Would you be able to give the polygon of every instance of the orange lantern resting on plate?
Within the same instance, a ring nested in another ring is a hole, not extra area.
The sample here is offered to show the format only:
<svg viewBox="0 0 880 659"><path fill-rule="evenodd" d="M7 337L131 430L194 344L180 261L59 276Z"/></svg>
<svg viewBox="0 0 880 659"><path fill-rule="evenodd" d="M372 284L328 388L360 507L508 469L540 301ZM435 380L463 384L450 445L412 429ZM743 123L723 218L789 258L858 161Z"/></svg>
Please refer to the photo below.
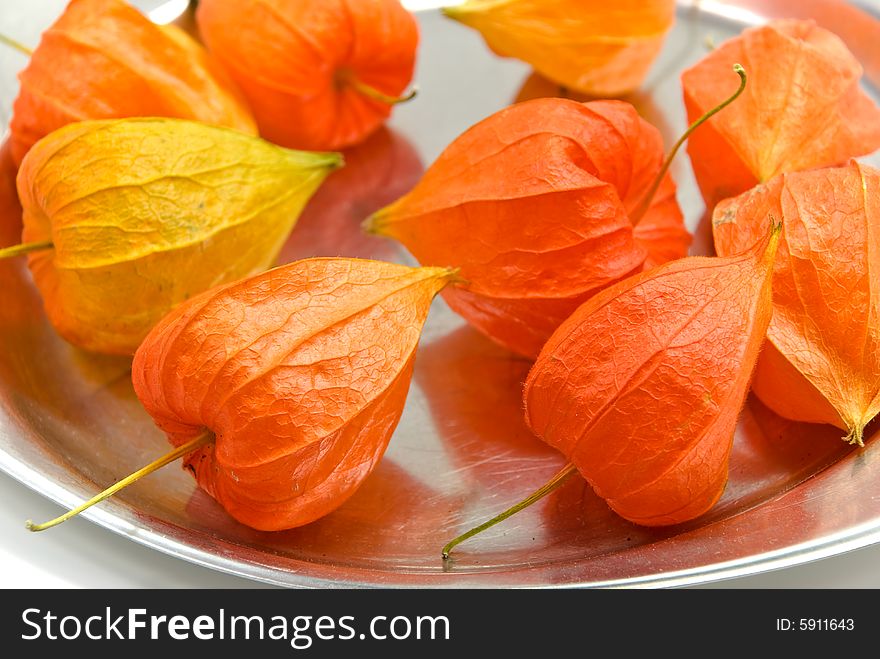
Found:
<svg viewBox="0 0 880 659"><path fill-rule="evenodd" d="M402 95L412 79L419 36L416 19L395 0L276 0L270 3L259 0L201 0L197 13L198 29L209 48L243 90L254 112L262 136L288 148L315 150L334 150L360 143L389 117L393 105L410 97Z"/></svg>
<svg viewBox="0 0 880 659"><path fill-rule="evenodd" d="M859 85L863 68L839 38L811 21L779 20L760 27L746 29L739 35L727 41L682 74L681 78L688 117L692 122L735 86L723 73L735 62L749 62L751 82L738 103L728 111L714 117L688 141L688 150L695 176L707 206L711 210L719 201L739 194L782 173L843 164L850 158L869 153L880 147L880 109Z"/></svg>

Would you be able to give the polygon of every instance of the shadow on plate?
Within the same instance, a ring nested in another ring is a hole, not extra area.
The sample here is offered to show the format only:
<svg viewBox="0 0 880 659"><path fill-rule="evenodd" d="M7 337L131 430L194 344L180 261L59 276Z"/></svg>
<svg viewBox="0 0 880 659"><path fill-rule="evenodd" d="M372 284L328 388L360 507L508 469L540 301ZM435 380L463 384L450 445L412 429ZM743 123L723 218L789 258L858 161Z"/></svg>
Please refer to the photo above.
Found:
<svg viewBox="0 0 880 659"><path fill-rule="evenodd" d="M385 260L398 260L399 247L392 240L368 235L362 231L361 224L368 216L407 193L419 180L425 168L416 150L405 137L387 127L382 127L363 143L344 151L345 166L330 175L307 205L278 257L280 263L316 256L339 256Z"/></svg>

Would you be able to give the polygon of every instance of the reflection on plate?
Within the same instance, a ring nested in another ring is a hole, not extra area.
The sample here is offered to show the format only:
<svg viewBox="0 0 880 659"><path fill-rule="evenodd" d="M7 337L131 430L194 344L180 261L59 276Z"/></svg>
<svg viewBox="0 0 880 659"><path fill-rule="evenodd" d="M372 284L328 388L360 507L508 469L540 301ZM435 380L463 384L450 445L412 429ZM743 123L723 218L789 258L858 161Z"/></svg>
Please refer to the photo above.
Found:
<svg viewBox="0 0 880 659"><path fill-rule="evenodd" d="M647 530L621 520L578 478L532 508L459 547L453 564L443 566L439 550L450 538L521 499L560 467L563 458L530 436L521 418L520 388L529 366L469 329L438 298L426 326L407 407L384 461L358 492L340 510L306 527L280 533L258 532L236 523L179 468L169 467L86 513L88 518L138 542L187 560L253 579L289 586L501 587L516 586L672 586L705 582L799 563L880 541L880 516L871 502L880 499L880 461L875 440L860 451L844 444L837 429L785 421L751 398L741 418L731 460L730 482L721 501L704 517L677 527ZM48 324L22 258L0 263L4 294L0 310L0 468L55 501L69 507L164 452L167 443L132 394L129 360L88 355L61 341ZM362 235L358 224L367 214L407 191L446 145L474 122L518 99L565 92L531 74L524 64L491 56L479 36L431 11L419 12L423 38L417 75L421 96L397 110L390 126L347 155L350 166L334 175L314 200L283 250L282 261L314 254L339 254L412 262L396 245ZM707 37L718 42L739 31L759 10L771 13L803 12L796 3L743 2L749 13L731 11L729 4L705 2L680 9L677 24L643 89L630 100L660 129L669 145L685 127L678 73L704 55ZM696 233L694 252L708 252L704 210L684 156L673 167L688 227ZM15 199L11 163L4 157L0 179L0 245L18 241L21 212ZM864 43L865 33L880 34L878 24L849 21L853 43ZM847 29L832 12L819 17L834 22L838 32ZM867 61L865 70L877 72L876 62Z"/></svg>

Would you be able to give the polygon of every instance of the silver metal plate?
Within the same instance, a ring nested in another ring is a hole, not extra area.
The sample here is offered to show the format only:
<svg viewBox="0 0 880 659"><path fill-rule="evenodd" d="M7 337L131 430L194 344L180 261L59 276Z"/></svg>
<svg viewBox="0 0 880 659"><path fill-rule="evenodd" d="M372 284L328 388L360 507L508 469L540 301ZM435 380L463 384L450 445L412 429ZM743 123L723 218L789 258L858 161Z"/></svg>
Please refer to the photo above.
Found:
<svg viewBox="0 0 880 659"><path fill-rule="evenodd" d="M730 480L722 499L706 516L685 525L651 530L623 522L578 478L529 509L459 548L454 563L443 565L439 550L447 540L531 493L563 464L563 458L530 435L522 420L520 386L529 366L471 330L438 299L426 324L406 409L384 460L355 496L337 511L307 527L279 533L256 532L235 522L179 468L169 466L85 514L87 518L139 543L192 562L266 583L295 587L663 587L697 584L798 564L880 542L880 455L875 439L859 450L845 446L835 428L787 422L751 399L742 414L731 459ZM0 263L0 470L68 508L165 452L169 446L136 399L130 383L130 360L87 355L62 341L47 322L23 259ZM478 35L429 9L418 13L422 33L417 80L421 94L410 104L398 107L388 128L349 156L347 167L321 191L291 236L281 258L343 254L413 263L396 245L360 235L359 221L371 211L405 192L450 141L478 120L528 95L553 93L553 85L531 77L525 64L491 56ZM676 24L642 91L629 98L671 143L686 128L678 74L705 54L708 42L718 43L753 22L796 9L798 3L702 2L680 7ZM709 252L709 234L702 202L683 154L673 168L688 226L695 234L693 253ZM20 226L8 167L0 178L0 245L19 241ZM43 28L54 17L39 13L45 2L16 7L18 23L30 17ZM879 66L866 60L866 86L874 94ZM0 61L6 81L22 63L6 56ZM16 89L0 86L7 113Z"/></svg>

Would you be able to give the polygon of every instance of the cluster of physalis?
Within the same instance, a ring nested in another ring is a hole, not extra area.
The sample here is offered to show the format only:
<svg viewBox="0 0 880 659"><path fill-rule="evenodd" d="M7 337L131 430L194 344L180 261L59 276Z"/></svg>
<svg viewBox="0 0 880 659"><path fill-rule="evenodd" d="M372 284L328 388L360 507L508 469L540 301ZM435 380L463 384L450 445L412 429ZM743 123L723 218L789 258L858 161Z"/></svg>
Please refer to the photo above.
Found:
<svg viewBox="0 0 880 659"><path fill-rule="evenodd" d="M404 407L422 327L436 294L474 327L509 350L535 360L523 389L526 422L537 437L563 453L571 464L521 504L446 545L444 558L457 542L525 507L578 472L618 515L643 526L670 525L693 519L711 509L725 488L734 427L749 390L785 418L837 425L854 444L880 408L880 262L880 172L851 159L880 147L880 111L859 87L861 68L839 38L810 22L786 20L748 29L716 48L681 76L690 127L665 158L661 134L619 96L640 86L674 19L674 1L635 3L628 21L608 15L607 3L521 0L471 2L446 13L481 32L495 53L524 59L551 80L602 100L543 98L514 104L476 124L452 142L410 191L364 221L364 231L400 241L421 266L344 257L304 258L270 270L308 200L343 159L336 151L361 143L381 126L395 104L408 99L419 36L416 19L395 0L284 0L271 11L259 1L202 0L195 15L203 46L177 28L156 26L121 0L73 0L29 57L10 130L23 218L22 244L0 250L0 258L25 254L51 323L66 340L89 351L133 355L132 378L138 398L175 447L170 454L43 528L63 520L178 457L232 517L258 530L280 530L307 524L333 511L352 495L381 459ZM668 165L686 139L693 170L711 216L716 257L687 256L690 243ZM755 63L748 82L739 61Z"/></svg>

